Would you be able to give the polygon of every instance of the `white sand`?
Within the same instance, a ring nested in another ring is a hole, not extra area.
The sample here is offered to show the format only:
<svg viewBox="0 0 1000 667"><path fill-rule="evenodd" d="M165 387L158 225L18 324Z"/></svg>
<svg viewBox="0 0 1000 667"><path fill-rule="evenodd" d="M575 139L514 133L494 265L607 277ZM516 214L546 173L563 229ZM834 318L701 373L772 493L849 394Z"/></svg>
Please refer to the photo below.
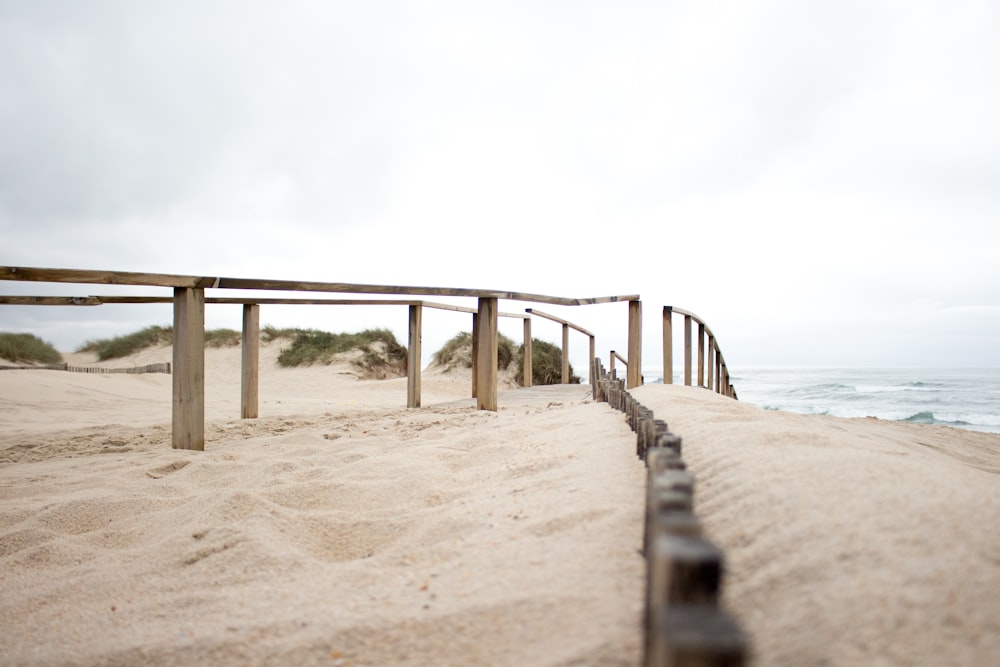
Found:
<svg viewBox="0 0 1000 667"><path fill-rule="evenodd" d="M270 347L261 364L261 419L239 421L239 351L213 349L206 357L206 452L170 450L170 376L85 375L52 371L0 371L0 654L4 665L638 665L644 564L637 551L641 539L645 474L621 414L590 401L588 387L553 387L503 395L497 414L473 410L468 375L424 373L424 408L406 410L405 380L357 381L345 367L277 370ZM632 392L684 438L685 458L697 479L696 512L730 561L724 600L753 638L758 665L991 665L1000 653L1000 437L939 427L770 413L696 388L649 386ZM131 361L140 364L170 359L161 349Z"/></svg>
<svg viewBox="0 0 1000 667"><path fill-rule="evenodd" d="M238 352L208 352L206 452L186 452L169 449L169 375L87 375L49 371L8 371L0 374L0 651L4 665L245 665L636 665L638 658L644 564L637 551L641 535L644 470L631 454L632 439L618 412L591 403L587 386L533 390L496 413L475 411L469 398L470 376L424 374L424 396L457 403L406 410L405 380L365 382L322 368L287 371L262 364L262 419L239 421Z"/></svg>
<svg viewBox="0 0 1000 667"><path fill-rule="evenodd" d="M631 393L683 438L683 456L697 477L696 510L710 538L724 548L730 569L723 592L726 604L754 639L759 665L1000 665L1000 436L943 427L865 419L843 419L767 411L702 390L675 386L648 386Z"/></svg>

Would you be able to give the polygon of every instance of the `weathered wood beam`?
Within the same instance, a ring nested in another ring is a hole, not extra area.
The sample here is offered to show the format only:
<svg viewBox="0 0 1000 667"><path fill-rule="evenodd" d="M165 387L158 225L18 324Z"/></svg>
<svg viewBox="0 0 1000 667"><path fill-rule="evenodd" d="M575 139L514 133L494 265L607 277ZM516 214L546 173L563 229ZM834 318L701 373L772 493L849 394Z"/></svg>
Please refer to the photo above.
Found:
<svg viewBox="0 0 1000 667"><path fill-rule="evenodd" d="M589 370L588 381L591 386L594 387L597 379L595 375L594 364L596 357L596 349L595 338L592 334L589 338Z"/></svg>
<svg viewBox="0 0 1000 667"><path fill-rule="evenodd" d="M685 314L684 319L684 384L691 387L692 381L692 332L691 334L692 319L691 315Z"/></svg>
<svg viewBox="0 0 1000 667"><path fill-rule="evenodd" d="M365 284L217 277L187 276L183 275L94 270L0 266L0 280L39 282L127 285L173 287L314 292L354 293L359 294L420 295L491 298L574 306L637 300L639 295L629 295L576 298L567 298L536 294L485 289L414 286L397 286Z"/></svg>
<svg viewBox="0 0 1000 667"><path fill-rule="evenodd" d="M47 296L0 296L0 305L22 305L45 306L97 306L102 304L96 297ZM169 297L166 301L173 301Z"/></svg>
<svg viewBox="0 0 1000 667"><path fill-rule="evenodd" d="M409 305L407 383L407 408L418 408L421 404L421 358L422 328L422 305Z"/></svg>
<svg viewBox="0 0 1000 667"><path fill-rule="evenodd" d="M570 328L568 324L562 324L562 349L561 378L562 384L569 384L570 380L569 347L569 330Z"/></svg>
<svg viewBox="0 0 1000 667"><path fill-rule="evenodd" d="M663 359L662 364L663 384L672 384L673 372L673 350L672 327L672 306L664 306L663 311L663 334L662 351Z"/></svg>
<svg viewBox="0 0 1000 667"><path fill-rule="evenodd" d="M523 363L523 375L522 386L527 387L531 387L533 383L533 369L532 360L533 350L532 343L531 318L529 314L523 321L523 348L524 352Z"/></svg>
<svg viewBox="0 0 1000 667"><path fill-rule="evenodd" d="M697 374L697 385L701 387L705 386L705 326L703 322L698 322L698 333L697 356L698 363Z"/></svg>
<svg viewBox="0 0 1000 667"><path fill-rule="evenodd" d="M715 351L716 347L714 335L709 335L708 340L707 353L708 357L707 362L707 389L712 390L717 384L715 381Z"/></svg>
<svg viewBox="0 0 1000 667"><path fill-rule="evenodd" d="M175 290L174 307L172 433L172 445L174 449L204 450L205 412L204 389L204 289L178 286Z"/></svg>
<svg viewBox="0 0 1000 667"><path fill-rule="evenodd" d="M479 332L480 320L478 311L472 315L472 349L471 353L472 369L472 384L471 395L474 399L478 397L479 351Z"/></svg>
<svg viewBox="0 0 1000 667"><path fill-rule="evenodd" d="M628 361L626 381L626 389L642 386L641 359L642 317L641 304L640 300L630 300L629 305L628 334Z"/></svg>
<svg viewBox="0 0 1000 667"><path fill-rule="evenodd" d="M526 308L525 312L531 315L535 315L561 324L569 327L579 332L592 337L594 334L581 326L555 316L545 313L534 308Z"/></svg>
<svg viewBox="0 0 1000 667"><path fill-rule="evenodd" d="M245 304L243 309L241 352L241 419L256 419L259 415L259 364L260 342L260 306L256 304Z"/></svg>
<svg viewBox="0 0 1000 667"><path fill-rule="evenodd" d="M480 297L479 302L478 329L478 348L477 352L478 366L477 410L497 411L498 377L497 367L498 361L498 344L497 309L498 299L491 297Z"/></svg>
<svg viewBox="0 0 1000 667"><path fill-rule="evenodd" d="M223 304L242 305L251 304L274 305L388 305L392 306L403 305L409 306L418 305L428 308L465 313L476 313L476 309L471 307L414 299L322 299L247 297L206 297L205 304ZM0 295L0 305L93 306L108 304L144 304L173 303L173 296L126 296L90 295L85 297L75 296L48 296ZM501 311L497 316L509 318L524 319L531 316L524 313L505 312Z"/></svg>

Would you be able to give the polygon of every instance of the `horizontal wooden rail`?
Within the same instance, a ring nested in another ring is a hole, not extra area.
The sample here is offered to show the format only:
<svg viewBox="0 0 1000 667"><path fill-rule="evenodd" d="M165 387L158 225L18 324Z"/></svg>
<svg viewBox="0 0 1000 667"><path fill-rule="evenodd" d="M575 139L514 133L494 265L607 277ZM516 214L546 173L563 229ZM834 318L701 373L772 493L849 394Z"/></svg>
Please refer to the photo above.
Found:
<svg viewBox="0 0 1000 667"><path fill-rule="evenodd" d="M609 354L609 372L614 379L617 379L616 368L616 360L621 362L628 369L628 360L615 350L611 350Z"/></svg>
<svg viewBox="0 0 1000 667"><path fill-rule="evenodd" d="M423 300L373 299L318 299L251 297L205 297L206 304L259 305L326 305L421 306L435 309L473 314L478 311L474 308ZM162 304L173 303L173 297L165 296L122 296L90 295L85 297L75 296L44 296L0 295L0 305L69 306L96 306L108 304ZM523 319L531 316L524 313L508 312L499 312L500 317Z"/></svg>
<svg viewBox="0 0 1000 667"><path fill-rule="evenodd" d="M526 308L525 311L529 314L538 316L561 324L573 329L590 337L594 337L594 334L581 326L555 316L545 313L534 308Z"/></svg>
<svg viewBox="0 0 1000 667"><path fill-rule="evenodd" d="M690 311L665 305L663 311L663 384L673 383L673 328L672 317L675 313L684 317L684 384L689 386L693 384L692 371L692 358L693 350L692 327L696 324L698 328L697 339L697 384L732 398L738 398L730 378L727 366L715 335L702 319Z"/></svg>
<svg viewBox="0 0 1000 667"><path fill-rule="evenodd" d="M606 296L579 298L568 298L528 293L468 288L447 288L420 286L399 286L364 284L198 276L114 271L0 266L0 280L84 284L103 284L200 289L227 289L368 294L419 295L490 298L574 306L637 300L639 295Z"/></svg>
<svg viewBox="0 0 1000 667"><path fill-rule="evenodd" d="M533 308L526 308L524 311L530 315L536 315L545 319L553 321L562 325L562 367L561 371L562 375L561 379L563 384L568 384L570 380L569 359L569 340L568 333L569 329L573 329L589 337L589 358L593 359L595 355L595 335L591 332L576 324L550 314L548 314ZM592 367L588 379L589 383L593 386L596 380L593 374Z"/></svg>

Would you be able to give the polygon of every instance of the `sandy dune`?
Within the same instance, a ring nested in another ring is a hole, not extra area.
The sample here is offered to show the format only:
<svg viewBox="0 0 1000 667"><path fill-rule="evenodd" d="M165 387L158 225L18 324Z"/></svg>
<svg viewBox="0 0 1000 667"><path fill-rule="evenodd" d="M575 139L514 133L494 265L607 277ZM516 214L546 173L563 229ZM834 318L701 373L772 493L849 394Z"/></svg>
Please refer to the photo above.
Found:
<svg viewBox="0 0 1000 667"><path fill-rule="evenodd" d="M451 400L444 405L406 410L405 381L361 382L330 369L268 370L262 380L262 419L241 422L238 417L238 375L233 399L219 386L229 350L208 354L206 452L185 452L169 449L169 376L84 375L51 371L9 371L0 377L3 429L0 445L0 616L4 665L164 664L483 665L637 664L644 564L636 549L641 532L643 468L629 453L630 433L616 412L590 402L589 387L534 389L494 414L473 409L467 378L425 376L425 394ZM312 395L322 385L328 399Z"/></svg>

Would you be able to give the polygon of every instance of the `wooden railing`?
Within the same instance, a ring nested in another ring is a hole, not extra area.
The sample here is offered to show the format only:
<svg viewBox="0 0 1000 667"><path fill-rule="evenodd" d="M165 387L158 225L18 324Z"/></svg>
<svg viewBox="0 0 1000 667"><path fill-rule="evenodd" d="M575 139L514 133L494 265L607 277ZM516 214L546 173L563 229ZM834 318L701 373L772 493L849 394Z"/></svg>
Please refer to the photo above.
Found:
<svg viewBox="0 0 1000 667"><path fill-rule="evenodd" d="M527 293L465 288L418 287L217 277L91 270L20 267L0 267L0 280L78 284L107 284L172 288L174 313L172 438L174 448L204 450L204 308L215 299L206 298L206 289L269 290L300 292L323 292L412 296L423 295L478 298L478 308L473 310L474 347L473 362L474 393L477 409L496 411L498 388L498 302L503 299L568 306L576 306L625 302L629 303L629 357L637 368L629 368L629 387L640 385L638 363L641 347L641 305L638 295L568 298ZM225 301L244 304L244 381L248 387L255 387L256 365L253 360L253 329L259 325L259 314L254 312L264 300L250 297ZM60 305L86 306L107 303L136 303L135 297L55 297ZM410 355L419 351L422 302L407 300L410 311ZM408 406L419 407L419 375L408 375ZM47 297L6 297L1 303L43 304ZM411 358L408 373L419 374L420 362ZM243 397L252 402L253 392L247 387Z"/></svg>
<svg viewBox="0 0 1000 667"><path fill-rule="evenodd" d="M683 316L684 354L684 384L690 387L693 383L692 362L692 327L697 324L697 386L704 387L735 399L737 395L735 389L731 383L728 369L715 335L707 326L704 321L692 312L670 306L663 306L663 384L673 383L673 330L672 317L674 313Z"/></svg>
<svg viewBox="0 0 1000 667"><path fill-rule="evenodd" d="M213 277L88 270L11 267L0 267L0 280L81 284L106 284L168 287L173 289L173 297L98 296L57 297L0 296L0 304L90 306L115 303L172 303L174 308L173 381L173 444L176 449L204 449L204 311L206 302L244 305L241 416L249 419L257 416L260 304L359 305L406 305L409 309L407 407L419 407L422 311L425 306L473 314L473 395L479 410L497 411L498 317L524 317L525 349L524 378L531 383L531 314L563 324L563 380L568 381L568 329L575 329L590 337L590 358L594 358L594 335L576 324L529 308L526 315L498 312L499 299L574 306L628 302L628 351L622 362L626 363L626 390L642 385L641 364L642 306L638 295L570 298L515 292L461 288L416 287ZM666 306L663 311L664 383L672 383L672 315L674 311L685 316L685 384L691 384L691 325L698 323L698 384L735 398L726 365L713 335L701 319L687 311ZM478 298L477 309L412 299L325 299L241 297L206 297L206 289L270 290L398 295L429 295ZM707 366L705 356L706 335L708 344Z"/></svg>
<svg viewBox="0 0 1000 667"><path fill-rule="evenodd" d="M552 315L545 313L534 308L528 308L524 310L530 315L535 315L558 323L562 325L562 357L561 378L562 384L568 384L570 380L569 347L569 330L573 329L587 336L589 340L589 358L594 358L596 349L595 342L595 335L589 331L578 325ZM596 381L592 374L589 377L589 383L592 384Z"/></svg>

